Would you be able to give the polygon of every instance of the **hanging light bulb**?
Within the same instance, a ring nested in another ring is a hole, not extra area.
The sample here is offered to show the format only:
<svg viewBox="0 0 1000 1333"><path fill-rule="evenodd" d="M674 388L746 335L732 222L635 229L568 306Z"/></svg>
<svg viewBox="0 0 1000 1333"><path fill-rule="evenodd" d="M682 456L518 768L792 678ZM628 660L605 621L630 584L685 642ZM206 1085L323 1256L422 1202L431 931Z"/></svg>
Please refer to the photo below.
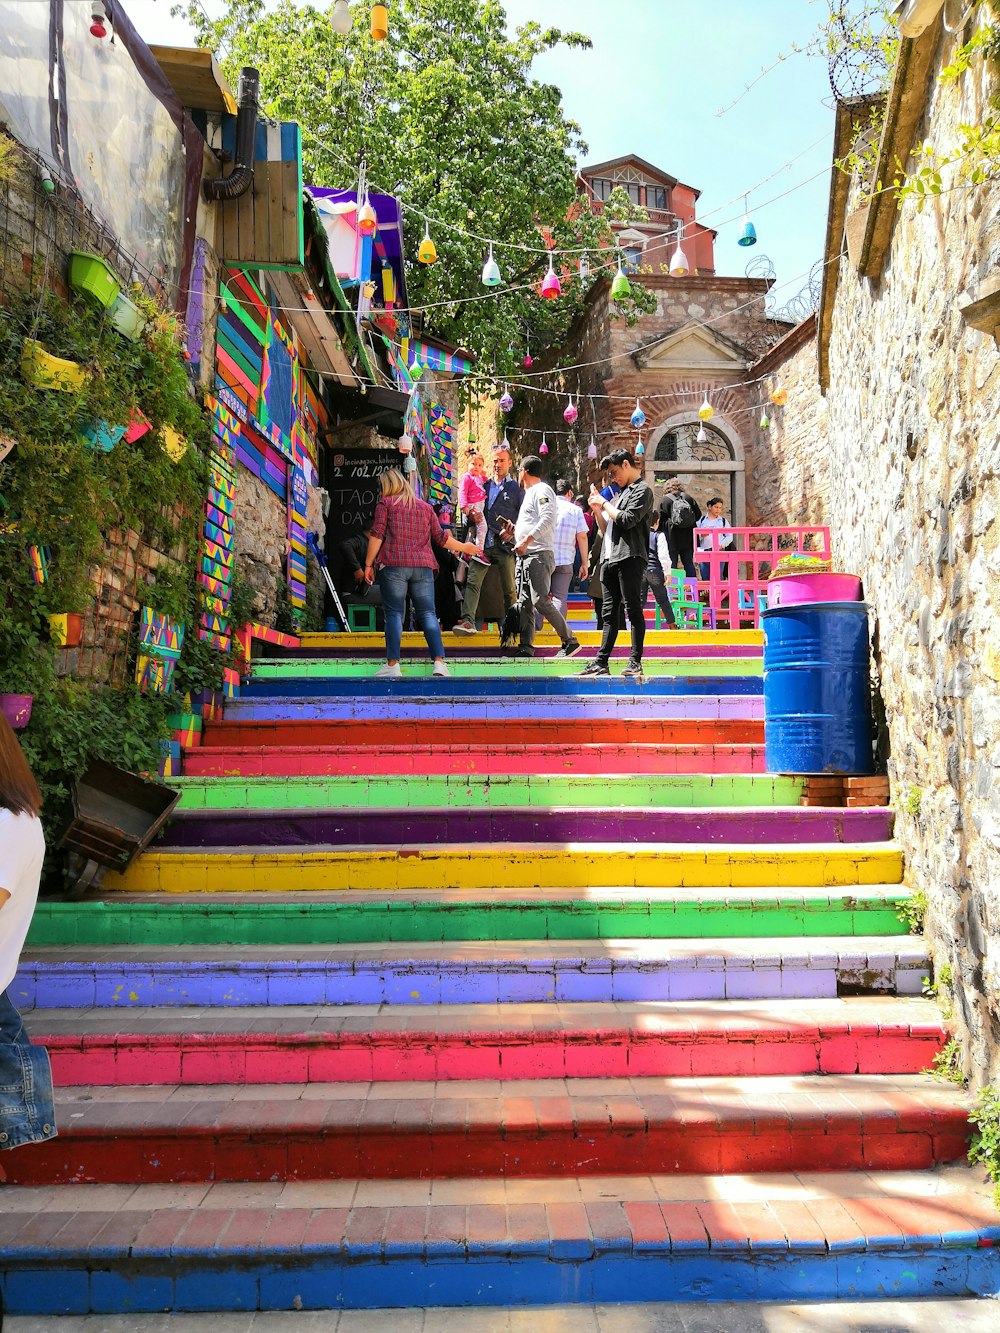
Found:
<svg viewBox="0 0 1000 1333"><path fill-rule="evenodd" d="M505 433L500 448L508 451L511 451L512 446L511 445L506 432Z"/></svg>
<svg viewBox="0 0 1000 1333"><path fill-rule="evenodd" d="M387 6L383 4L375 4L372 9L370 30L372 38L379 42L386 40L388 36L388 21Z"/></svg>
<svg viewBox="0 0 1000 1333"><path fill-rule="evenodd" d="M617 260L617 271L612 283L611 293L612 299L618 301L626 299L631 293L631 287L623 267L621 253L619 249Z"/></svg>
<svg viewBox="0 0 1000 1333"><path fill-rule="evenodd" d="M543 432L543 437L539 449L539 456L546 456L549 451L545 435Z"/></svg>
<svg viewBox="0 0 1000 1333"><path fill-rule="evenodd" d="M482 284L490 289L502 285L503 278L498 265L495 261L492 242L489 248L489 254L482 272Z"/></svg>
<svg viewBox="0 0 1000 1333"><path fill-rule="evenodd" d="M633 428L640 431L647 421L646 415L642 409L638 398L637 397L635 410L631 416L630 421Z"/></svg>
<svg viewBox="0 0 1000 1333"><path fill-rule="evenodd" d="M105 5L102 0L93 0L91 8L92 23L89 30L92 36L99 40L107 37L107 26L108 20Z"/></svg>
<svg viewBox="0 0 1000 1333"><path fill-rule="evenodd" d="M527 351L524 358L523 364L525 368L530 368L533 364L533 359L529 351Z"/></svg>
<svg viewBox="0 0 1000 1333"><path fill-rule="evenodd" d="M598 451L596 442L592 436L591 441L588 447L587 454L588 459L592 460L596 460L598 456Z"/></svg>
<svg viewBox="0 0 1000 1333"><path fill-rule="evenodd" d="M781 407L787 403L788 399L788 390L777 384L770 394L771 402L775 405Z"/></svg>
<svg viewBox="0 0 1000 1333"><path fill-rule="evenodd" d="M561 294L561 284L553 266L553 258L550 253L550 260L548 272L542 282L541 289L541 295L543 299L552 300L557 299Z"/></svg>
<svg viewBox="0 0 1000 1333"><path fill-rule="evenodd" d="M582 282L586 282L590 275L590 269L587 257L584 254L579 261L579 276Z"/></svg>
<svg viewBox="0 0 1000 1333"><path fill-rule="evenodd" d="M765 408L762 413L759 424L761 430L768 430L771 424Z"/></svg>
<svg viewBox="0 0 1000 1333"><path fill-rule="evenodd" d="M635 457L643 457L645 454L645 447L641 435L640 436L634 451Z"/></svg>
<svg viewBox="0 0 1000 1333"><path fill-rule="evenodd" d="M745 209L741 233L738 239L737 244L741 247L751 247L757 243L757 236L755 228L749 217L747 209L747 204L748 196L744 197Z"/></svg>
<svg viewBox="0 0 1000 1333"><path fill-rule="evenodd" d="M676 233L676 247L669 266L669 275L675 277L685 277L689 272L688 260L681 245L682 228L678 225Z"/></svg>
<svg viewBox="0 0 1000 1333"><path fill-rule="evenodd" d="M505 415L510 413L514 405L514 401L512 395L510 394L509 387L505 386L504 392L499 401L499 409Z"/></svg>
<svg viewBox="0 0 1000 1333"><path fill-rule="evenodd" d="M579 415L578 410L573 401L572 395L570 395L568 402L563 414L564 421L571 427L575 425Z"/></svg>
<svg viewBox="0 0 1000 1333"><path fill-rule="evenodd" d="M708 434L703 423L701 424L696 436L696 443L703 444L708 441Z"/></svg>
<svg viewBox="0 0 1000 1333"><path fill-rule="evenodd" d="M430 235L429 230L429 221L425 221L425 236L420 245L418 252L418 261L422 264L430 266L435 263L438 257L435 244Z"/></svg>
<svg viewBox="0 0 1000 1333"><path fill-rule="evenodd" d="M335 0L330 20L331 29L337 34L345 36L350 33L352 26L352 18L349 6L348 0Z"/></svg>
<svg viewBox="0 0 1000 1333"><path fill-rule="evenodd" d="M369 237L373 236L377 228L378 219L367 192L358 211L356 227L358 234L364 237Z"/></svg>
<svg viewBox="0 0 1000 1333"><path fill-rule="evenodd" d="M710 402L706 391L703 402L698 411L699 418L704 422L710 421L714 414L714 408Z"/></svg>

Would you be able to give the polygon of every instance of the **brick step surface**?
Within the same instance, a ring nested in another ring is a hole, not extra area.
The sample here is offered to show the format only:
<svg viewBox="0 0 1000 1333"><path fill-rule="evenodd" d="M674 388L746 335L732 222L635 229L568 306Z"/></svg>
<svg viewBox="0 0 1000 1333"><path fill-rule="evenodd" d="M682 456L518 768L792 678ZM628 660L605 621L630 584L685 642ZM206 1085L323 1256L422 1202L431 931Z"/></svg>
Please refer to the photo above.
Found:
<svg viewBox="0 0 1000 1333"><path fill-rule="evenodd" d="M205 745L185 751L184 772L188 777L255 776L274 777L329 776L466 775L486 777L548 775L765 774L765 753L762 734L758 745L708 742L702 745L642 744L611 740L583 745L568 737L564 744L541 745L457 743L453 746L402 743L344 747L327 743L322 723L316 723L317 735L315 744L276 745L228 746ZM698 722L697 728L712 735L721 723ZM521 722L509 726L520 734ZM626 732L629 723L614 724Z"/></svg>
<svg viewBox="0 0 1000 1333"><path fill-rule="evenodd" d="M554 736L552 715L521 719L513 737L498 729L496 721L481 717L437 721L431 738L416 720L383 716L359 722L331 719L302 722L274 720L263 722L225 720L204 722L202 748L239 746L312 747L319 745L341 749L360 747L367 752L385 745L451 751L489 747L502 755L508 751L535 753L537 747L596 745L686 746L764 744L764 719L673 717L592 718L586 715L571 719L560 717Z"/></svg>
<svg viewBox="0 0 1000 1333"><path fill-rule="evenodd" d="M965 1158L970 1138L969 1099L961 1090L925 1075L830 1075L817 1077L564 1079L433 1082L269 1084L266 1098L255 1085L80 1087L58 1090L56 1111L61 1137L21 1149L4 1165L13 1184L181 1182L481 1176L561 1176L645 1173L661 1174L820 1170L916 1170Z"/></svg>
<svg viewBox="0 0 1000 1333"><path fill-rule="evenodd" d="M291 851L266 849L247 852L224 847L144 852L124 873L107 872L103 886L110 891L186 893L360 890L545 888L550 887L746 887L774 884L796 887L823 887L900 882L903 873L900 849L893 843L821 843L798 847L733 844L724 848L680 849L669 843L634 844L610 842L565 847L527 842L512 842L501 845L405 845L370 847L298 847Z"/></svg>
<svg viewBox="0 0 1000 1333"><path fill-rule="evenodd" d="M472 720L492 722L497 728L531 719L545 719L556 736L565 720L612 720L629 725L633 719L698 720L706 730L716 719L759 720L764 716L762 693L658 693L645 686L631 687L625 682L598 679L591 684L608 688L575 694L525 694L512 698L507 690L457 697L454 693L435 696L405 692L356 690L339 697L305 699L292 697L234 699L227 705L227 716L234 721L382 721L389 719L420 723L426 737L435 734L439 723ZM372 682L391 686L398 682Z"/></svg>
<svg viewBox="0 0 1000 1333"><path fill-rule="evenodd" d="M506 699L565 697L587 700L595 696L630 697L640 694L645 698L682 697L695 695L761 696L764 686L758 665L747 671L741 666L738 674L689 674L648 676L642 684L620 676L588 677L581 675L583 667L578 665L572 675L554 675L543 662L535 675L521 676L512 671L485 674L477 671L472 677L437 678L428 674L404 673L400 679L378 679L373 675L356 674L327 679L251 679L243 684L237 705L253 699L295 699L352 698L362 694L371 699L402 699L415 698L460 700L489 693L491 686Z"/></svg>
<svg viewBox="0 0 1000 1333"><path fill-rule="evenodd" d="M771 1323L724 1322L731 1307L704 1301L838 1301L835 1314L818 1305L801 1306L800 1321L778 1326L780 1333L799 1333L805 1327L860 1328L849 1300L896 1296L862 1326L875 1330L952 1329L959 1323L928 1322L956 1309L937 1300L923 1305L924 1321L910 1322L899 1299L995 1294L1000 1224L981 1173L965 1167L942 1167L932 1171L787 1174L781 1177L675 1176L608 1178L284 1182L232 1184L6 1187L0 1225L0 1262L9 1316L234 1309L289 1311L289 1328L319 1329L303 1311L324 1310L323 1330L417 1329L408 1313L439 1305L511 1308L573 1302L571 1310L533 1310L531 1327L598 1331L585 1306L601 1301L600 1333L645 1333L641 1304L620 1310L615 1324L605 1303L658 1299L697 1302L701 1312L693 1323L676 1323L677 1304L662 1307L652 1330L762 1333ZM440 1328L508 1332L508 1322L483 1324L480 1311L466 1311ZM376 1326L337 1319L335 1309L396 1308ZM214 1315L212 1327L229 1330L228 1316ZM974 1333L996 1326L992 1323L960 1324ZM93 1333L121 1327L110 1319ZM188 1327L178 1312L169 1324ZM520 1321L509 1329L529 1333Z"/></svg>
<svg viewBox="0 0 1000 1333"><path fill-rule="evenodd" d="M182 793L178 810L293 809L430 809L440 813L452 808L559 807L605 809L673 807L704 812L721 807L795 807L802 784L799 778L755 775L543 774L534 773L523 776L489 775L472 782L467 775L402 774L391 777L364 776L280 778L187 777L171 778L170 786Z"/></svg>
<svg viewBox="0 0 1000 1333"><path fill-rule="evenodd" d="M736 937L906 936L900 912L910 896L900 884L871 884L862 889L836 892L762 886L738 889L590 889L585 895L577 889L396 891L389 895L343 890L332 893L274 893L256 901L234 893L176 895L171 893L94 897L79 903L39 902L28 935L28 947L69 947L88 945L166 946L219 944L296 945L323 943L512 940L536 941L620 938L714 940Z"/></svg>
<svg viewBox="0 0 1000 1333"><path fill-rule="evenodd" d="M48 1048L57 1085L253 1084L338 1082L725 1076L836 1074L917 1074L928 1068L946 1039L939 1014L931 1001L866 999L849 1001L721 1001L693 1004L647 1001L643 1003L397 1006L382 1014L365 1007L246 1009L234 1018L227 1009L131 1009L126 1018L118 1010L59 1010L42 1013L30 1024L32 1038Z"/></svg>
<svg viewBox="0 0 1000 1333"><path fill-rule="evenodd" d="M815 844L883 844L892 838L894 817L889 809L751 808L646 808L640 809L492 806L485 794L477 806L431 809L365 808L285 809L247 808L183 810L170 821L156 846L177 849L340 847L380 848L389 845L414 844L425 850L440 844L490 845L535 843L546 848L564 844L624 844L717 847L735 843L784 849Z"/></svg>
<svg viewBox="0 0 1000 1333"><path fill-rule="evenodd" d="M515 946L484 942L397 945L335 944L262 949L230 944L223 948L143 949L134 945L93 949L26 950L9 991L19 1010L90 1007L134 1010L138 1006L436 1005L441 1004L491 1005L530 1002L695 1001L830 998L840 995L919 995L932 967L923 940L912 936L829 939L821 944L791 939L631 940L520 942Z"/></svg>
<svg viewBox="0 0 1000 1333"><path fill-rule="evenodd" d="M251 683L255 688L263 682L283 682L283 694L310 693L310 687L324 681L371 679L384 663L382 658L330 658L305 661L290 659L264 659L253 663ZM580 676L587 659L542 657L523 658L500 655L492 659L474 659L449 656L447 662L452 682L496 680L505 688L508 682ZM648 681L681 677L700 678L756 677L762 675L762 657L693 657L673 658L656 656L644 662L644 673ZM405 661L402 665L402 681L432 680L432 662L426 657L421 661ZM623 663L613 669L613 676L625 667Z"/></svg>

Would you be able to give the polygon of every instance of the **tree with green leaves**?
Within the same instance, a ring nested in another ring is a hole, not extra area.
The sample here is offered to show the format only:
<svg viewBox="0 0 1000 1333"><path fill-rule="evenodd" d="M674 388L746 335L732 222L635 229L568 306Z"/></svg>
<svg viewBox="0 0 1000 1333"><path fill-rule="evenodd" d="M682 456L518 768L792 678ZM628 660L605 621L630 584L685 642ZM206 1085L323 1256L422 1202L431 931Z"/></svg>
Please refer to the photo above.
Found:
<svg viewBox="0 0 1000 1333"><path fill-rule="evenodd" d="M244 64L260 70L263 110L276 119L297 121L302 129L306 180L325 187L354 188L364 161L370 188L394 194L403 201L409 304L422 314L425 329L474 352L485 370L501 378L520 364L529 334L532 352L561 348L595 277L581 282L576 254L558 258L563 295L555 301L543 301L537 293L549 263L543 249L586 250L592 276L614 266L612 221L639 220L641 213L621 190L597 213L576 187L577 156L587 153L579 126L564 114L559 88L531 77L533 59L555 47L589 48L587 36L529 23L510 34L500 0L393 0L388 41L376 43L369 34L370 3L352 3L353 29L345 38L331 30L330 11L285 0L268 10L262 0L232 0L221 20L211 23L194 0L185 6L201 44L218 52L233 82ZM634 283L632 295L621 303L620 314L631 322L653 308L653 296ZM502 289L487 292L480 279L490 239L505 281ZM428 215L439 258L432 267L415 262L425 226L421 214Z"/></svg>

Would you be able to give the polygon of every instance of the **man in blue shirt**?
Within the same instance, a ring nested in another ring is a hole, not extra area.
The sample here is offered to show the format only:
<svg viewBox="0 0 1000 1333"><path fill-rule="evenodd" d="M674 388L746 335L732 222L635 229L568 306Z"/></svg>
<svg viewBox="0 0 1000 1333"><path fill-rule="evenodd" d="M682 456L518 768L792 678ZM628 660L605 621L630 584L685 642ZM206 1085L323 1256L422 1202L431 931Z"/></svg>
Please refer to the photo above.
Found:
<svg viewBox="0 0 1000 1333"><path fill-rule="evenodd" d="M493 478L486 483L487 496L484 511L487 528L485 555L489 565L474 561L470 562L466 583L461 620L454 626L454 633L461 635L473 635L477 633L477 616L482 586L490 566L497 565L501 579L505 613L514 605L516 598L515 575L515 556L511 546L501 541L498 530L501 519L516 523L524 496L522 488L510 474L511 454L506 447L501 446L493 454Z"/></svg>

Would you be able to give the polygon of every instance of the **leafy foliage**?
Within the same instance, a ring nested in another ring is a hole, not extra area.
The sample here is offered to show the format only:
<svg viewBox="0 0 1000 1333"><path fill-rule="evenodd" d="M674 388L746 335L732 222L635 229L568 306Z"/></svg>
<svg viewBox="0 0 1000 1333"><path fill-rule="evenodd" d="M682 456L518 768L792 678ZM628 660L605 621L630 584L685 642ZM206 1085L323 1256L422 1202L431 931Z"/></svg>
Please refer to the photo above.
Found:
<svg viewBox="0 0 1000 1333"><path fill-rule="evenodd" d="M896 913L900 920L906 924L909 934L918 935L922 933L927 907L927 897L925 891L917 889L913 891L910 897L896 908Z"/></svg>
<svg viewBox="0 0 1000 1333"><path fill-rule="evenodd" d="M989 1178L995 1185L994 1200L1000 1208L1000 1089L988 1084L980 1092L969 1117L976 1129L968 1155L971 1162L984 1165Z"/></svg>
<svg viewBox="0 0 1000 1333"><path fill-rule="evenodd" d="M962 1067L962 1051L961 1044L957 1038L950 1038L942 1049L934 1056L931 1067L927 1072L940 1081L952 1083L958 1086L965 1086L966 1081Z"/></svg>
<svg viewBox="0 0 1000 1333"><path fill-rule="evenodd" d="M306 179L325 186L355 187L362 158L367 159L369 180L443 223L431 228L440 258L431 268L412 263L407 276L411 308L426 308L426 328L481 355L485 367L501 377L512 372L530 331L532 354L561 344L582 307L586 289L567 260L562 296L554 302L541 301L537 291L549 263L541 247L589 248L592 271L614 259L610 219L638 215L623 192L599 215L576 190L576 158L587 151L578 125L564 115L559 89L530 77L534 57L558 47L588 49L588 37L529 22L509 37L500 0L399 0L390 7L390 40L376 45L368 33L369 4L355 1L353 30L346 38L332 33L328 11L283 0L273 11L260 0L232 0L220 21L208 21L196 0L182 7L207 47L229 51L223 64L233 80L247 63L261 71L263 109L275 118L298 121L303 131ZM477 236L500 242L495 253L507 284L499 294L485 294L480 278L487 247ZM653 308L651 295L636 284L620 312L630 320ZM405 213L405 253L414 260L425 225L413 211Z"/></svg>

